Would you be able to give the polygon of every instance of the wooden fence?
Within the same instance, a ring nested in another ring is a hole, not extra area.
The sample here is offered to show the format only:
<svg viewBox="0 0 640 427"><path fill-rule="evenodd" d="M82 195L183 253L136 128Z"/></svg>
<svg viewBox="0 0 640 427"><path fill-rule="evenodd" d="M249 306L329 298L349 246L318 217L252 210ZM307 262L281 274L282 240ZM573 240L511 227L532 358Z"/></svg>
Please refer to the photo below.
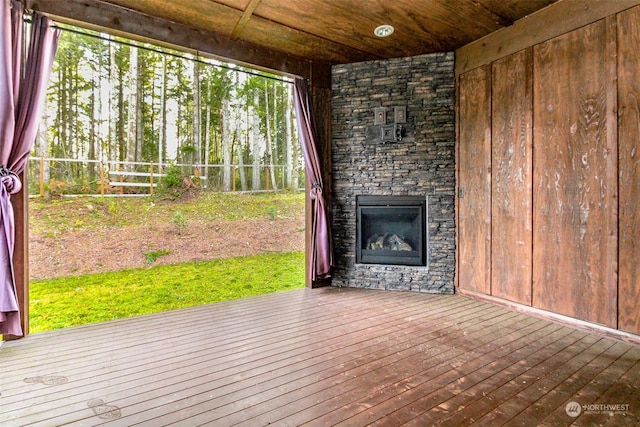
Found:
<svg viewBox="0 0 640 427"><path fill-rule="evenodd" d="M200 165L145 162L119 162L57 158L31 157L30 162L29 175L30 193L44 196L48 193L71 195L71 194L114 195L153 195L159 181L166 176L165 171L170 165L179 167L183 176L190 178L202 188L215 191L224 191L223 177L225 168L229 168L230 178L230 192L245 190L240 188L239 175L243 167L245 171L246 181L251 187L251 174L253 165ZM279 191L286 188L284 165L260 165L260 188L245 188L249 192ZM305 174L301 172L298 181L298 189L304 187ZM276 177L277 186L273 186L271 178L272 169Z"/></svg>

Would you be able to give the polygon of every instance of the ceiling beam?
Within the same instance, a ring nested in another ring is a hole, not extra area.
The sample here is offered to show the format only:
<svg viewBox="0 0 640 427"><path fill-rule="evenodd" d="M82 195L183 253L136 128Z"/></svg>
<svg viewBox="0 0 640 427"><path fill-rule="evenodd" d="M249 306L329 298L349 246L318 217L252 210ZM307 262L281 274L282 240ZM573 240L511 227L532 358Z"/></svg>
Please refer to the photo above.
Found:
<svg viewBox="0 0 640 427"><path fill-rule="evenodd" d="M512 26L503 28L456 50L456 76L463 73L529 47L543 42L591 23L640 4L640 0L605 0L591 1L569 0L561 0L515 22Z"/></svg>
<svg viewBox="0 0 640 427"><path fill-rule="evenodd" d="M25 0L27 10L34 10L50 16L55 20L89 28L110 32L115 35L158 44L169 47L178 47L209 55L236 64L278 73L310 78L310 71L313 67L313 61L239 40L233 40L227 36L146 15L140 12L114 5L101 0Z"/></svg>
<svg viewBox="0 0 640 427"><path fill-rule="evenodd" d="M250 19L253 13L259 4L262 0L251 0L250 4L246 8L242 16L234 28L231 35L231 39L236 39L242 31Z"/></svg>

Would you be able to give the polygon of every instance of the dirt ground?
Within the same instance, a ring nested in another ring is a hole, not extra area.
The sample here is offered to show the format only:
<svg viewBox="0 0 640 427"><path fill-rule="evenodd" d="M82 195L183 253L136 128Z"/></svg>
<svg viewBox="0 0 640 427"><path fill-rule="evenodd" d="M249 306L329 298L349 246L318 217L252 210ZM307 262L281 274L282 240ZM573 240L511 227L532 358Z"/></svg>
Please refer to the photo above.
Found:
<svg viewBox="0 0 640 427"><path fill-rule="evenodd" d="M57 237L48 237L31 233L30 238L30 276L33 281L57 277L148 267L154 265L210 260L221 258L244 256L270 252L304 251L304 215L293 218L269 218L227 222L190 222L189 227L178 233L174 227L168 226L151 227L133 226L121 228L106 228L90 231L69 232ZM152 263L148 263L145 253L160 250L170 251L169 255L162 255Z"/></svg>

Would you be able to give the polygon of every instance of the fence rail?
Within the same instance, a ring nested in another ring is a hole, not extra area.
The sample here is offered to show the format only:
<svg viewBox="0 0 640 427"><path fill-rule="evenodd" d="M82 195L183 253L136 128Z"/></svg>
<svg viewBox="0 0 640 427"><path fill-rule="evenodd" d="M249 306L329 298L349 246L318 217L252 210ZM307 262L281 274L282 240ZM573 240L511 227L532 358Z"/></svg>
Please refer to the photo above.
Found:
<svg viewBox="0 0 640 427"><path fill-rule="evenodd" d="M29 164L29 194L44 196L48 194L63 195L152 195L160 180L166 177L165 170L171 166L179 167L182 175L188 177L203 189L214 191L241 191L258 192L281 191L288 188L285 165L259 165L260 184L254 188L252 183L254 165L243 165L231 164L227 165L181 164L168 163L107 161L36 157L31 157ZM294 183L294 190L304 188L305 173L301 168ZM275 179L275 186L272 182L272 174Z"/></svg>

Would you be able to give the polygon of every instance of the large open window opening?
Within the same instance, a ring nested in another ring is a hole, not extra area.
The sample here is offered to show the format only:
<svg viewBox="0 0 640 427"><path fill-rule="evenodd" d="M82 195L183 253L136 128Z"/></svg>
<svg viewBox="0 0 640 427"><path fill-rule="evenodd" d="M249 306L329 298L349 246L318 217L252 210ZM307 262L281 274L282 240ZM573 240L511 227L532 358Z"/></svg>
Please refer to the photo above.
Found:
<svg viewBox="0 0 640 427"><path fill-rule="evenodd" d="M294 119L291 79L226 63L198 53L181 51L63 25L47 97L46 107L29 164L30 221L31 332L217 301L221 296L210 297L220 288L230 298L268 291L304 286L304 199L305 171ZM71 308L54 299L63 297L75 302ZM74 307L87 309L73 314Z"/></svg>

